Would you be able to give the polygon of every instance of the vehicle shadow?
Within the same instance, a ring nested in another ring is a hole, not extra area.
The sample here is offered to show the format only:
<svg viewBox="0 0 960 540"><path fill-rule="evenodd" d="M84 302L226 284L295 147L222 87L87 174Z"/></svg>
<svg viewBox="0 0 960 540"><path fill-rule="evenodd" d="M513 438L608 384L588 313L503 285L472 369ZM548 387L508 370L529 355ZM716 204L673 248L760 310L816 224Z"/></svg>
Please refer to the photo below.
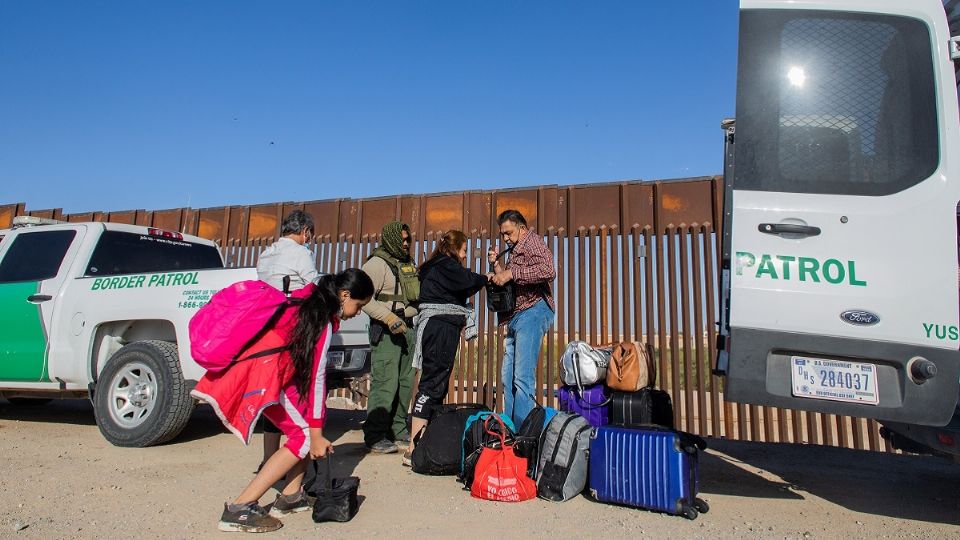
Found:
<svg viewBox="0 0 960 540"><path fill-rule="evenodd" d="M734 457L709 450L700 454L699 473L699 491L703 494L727 495L741 497L772 499L803 499L803 496L795 491L795 486L787 482L765 477L755 473ZM708 440L708 447L713 450L716 442L726 442L720 441Z"/></svg>
<svg viewBox="0 0 960 540"><path fill-rule="evenodd" d="M76 399L54 400L48 403L41 402L25 404L15 404L0 398L0 421L18 421L52 423L95 426L96 422L92 405L88 399Z"/></svg>
<svg viewBox="0 0 960 540"><path fill-rule="evenodd" d="M194 410L189 421L181 433L177 437L164 444L176 444L185 443L210 437L220 434L229 432L217 416L211 407L201 402Z"/></svg>
<svg viewBox="0 0 960 540"><path fill-rule="evenodd" d="M778 477L772 484L800 498L807 493L856 512L935 523L960 524L960 467L942 458L863 451L813 445L762 443L710 439L708 443L715 455L705 455L701 463L701 491L707 493L730 493L734 495L770 497L767 484L760 484L757 496L750 493L758 486L755 473L744 469L727 477L730 466L737 462L758 469L760 473ZM719 465L720 471L712 470Z"/></svg>

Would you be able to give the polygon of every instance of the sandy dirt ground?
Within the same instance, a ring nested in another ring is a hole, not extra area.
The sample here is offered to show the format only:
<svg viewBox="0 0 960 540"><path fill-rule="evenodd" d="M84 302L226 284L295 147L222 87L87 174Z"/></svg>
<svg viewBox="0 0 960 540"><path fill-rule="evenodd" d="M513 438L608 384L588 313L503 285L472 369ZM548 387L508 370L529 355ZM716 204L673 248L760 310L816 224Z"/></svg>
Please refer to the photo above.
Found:
<svg viewBox="0 0 960 540"><path fill-rule="evenodd" d="M268 538L379 537L387 533L396 538L534 538L586 536L597 538L960 538L960 466L938 458L883 454L810 446L748 443L710 439L710 450L701 458L701 496L709 502L712 511L693 520L595 503L582 496L563 504L538 500L519 503L494 503L472 499L451 477L422 477L401 466L399 455L369 455L364 452L360 429L363 411L331 410L327 433L336 445L334 468L338 476L352 474L361 477L362 504L358 516L348 524L314 524L306 512L286 518L284 527ZM24 408L0 400L0 486L0 538L204 538L241 536L215 530L224 501L236 495L249 480L260 458L260 434L248 448L224 430L209 408L199 407L185 432L171 444L142 450L112 447L100 436L88 401L59 401L42 407ZM273 491L262 502L273 502Z"/></svg>

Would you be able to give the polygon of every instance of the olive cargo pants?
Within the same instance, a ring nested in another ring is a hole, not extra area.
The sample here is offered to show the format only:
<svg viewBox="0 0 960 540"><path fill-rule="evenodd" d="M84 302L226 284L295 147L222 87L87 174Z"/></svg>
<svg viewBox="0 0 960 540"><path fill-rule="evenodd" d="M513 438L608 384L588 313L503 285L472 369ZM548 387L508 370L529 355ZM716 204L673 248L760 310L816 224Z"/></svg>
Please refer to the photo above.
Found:
<svg viewBox="0 0 960 540"><path fill-rule="evenodd" d="M367 418L363 426L365 444L372 445L383 439L394 440L399 436L406 434L408 410L415 370L412 366L412 358L415 341L415 333L411 329L403 335L395 335L385 332L379 344L371 348L371 384L367 407Z"/></svg>

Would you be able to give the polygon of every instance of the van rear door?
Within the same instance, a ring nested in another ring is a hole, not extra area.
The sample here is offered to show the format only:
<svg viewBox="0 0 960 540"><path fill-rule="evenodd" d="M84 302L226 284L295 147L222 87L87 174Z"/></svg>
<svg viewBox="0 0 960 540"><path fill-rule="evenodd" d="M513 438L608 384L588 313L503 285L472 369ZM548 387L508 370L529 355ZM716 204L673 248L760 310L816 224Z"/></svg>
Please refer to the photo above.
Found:
<svg viewBox="0 0 960 540"><path fill-rule="evenodd" d="M949 33L940 1L872 2L853 0L813 3L803 10L805 2L742 0L741 7L735 145L728 197L729 297L726 398L734 401L932 425L945 425L952 416L958 395L958 263L956 219L960 185L951 160L960 144L954 69L948 50Z"/></svg>

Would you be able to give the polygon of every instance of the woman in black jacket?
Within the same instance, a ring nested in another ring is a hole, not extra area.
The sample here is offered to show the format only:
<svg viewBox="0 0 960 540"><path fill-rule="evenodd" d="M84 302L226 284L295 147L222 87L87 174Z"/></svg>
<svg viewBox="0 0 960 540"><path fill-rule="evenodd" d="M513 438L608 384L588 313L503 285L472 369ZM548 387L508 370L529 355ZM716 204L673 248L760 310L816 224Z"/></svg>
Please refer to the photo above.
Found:
<svg viewBox="0 0 960 540"><path fill-rule="evenodd" d="M471 339L476 336L476 314L472 307L467 305L467 300L478 292L488 281L489 277L465 269L467 238L462 231L452 230L443 235L431 256L420 266L419 277L421 283L419 313L416 319L417 343L413 366L421 369L418 391L413 407L411 432L414 436L426 427L434 411L445 399L459 344L461 332L467 327L466 339ZM403 457L403 463L409 467L414 444L412 436L408 450Z"/></svg>

